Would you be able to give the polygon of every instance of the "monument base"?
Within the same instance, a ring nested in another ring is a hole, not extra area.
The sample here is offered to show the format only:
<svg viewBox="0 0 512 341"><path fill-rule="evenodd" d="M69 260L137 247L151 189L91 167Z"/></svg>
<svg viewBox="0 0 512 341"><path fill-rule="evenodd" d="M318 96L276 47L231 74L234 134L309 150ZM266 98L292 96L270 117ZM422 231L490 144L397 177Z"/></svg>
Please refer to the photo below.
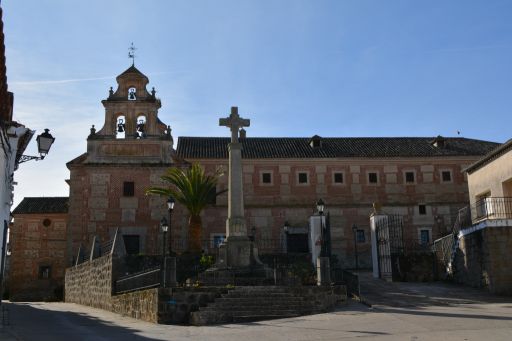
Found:
<svg viewBox="0 0 512 341"><path fill-rule="evenodd" d="M244 285L261 285L268 284L273 281L273 277L272 270L265 266L259 259L257 249L252 241L248 237L242 236L229 236L226 240L219 248L218 258L215 266L207 270L200 275L200 280L207 285L223 285L227 284Z"/></svg>

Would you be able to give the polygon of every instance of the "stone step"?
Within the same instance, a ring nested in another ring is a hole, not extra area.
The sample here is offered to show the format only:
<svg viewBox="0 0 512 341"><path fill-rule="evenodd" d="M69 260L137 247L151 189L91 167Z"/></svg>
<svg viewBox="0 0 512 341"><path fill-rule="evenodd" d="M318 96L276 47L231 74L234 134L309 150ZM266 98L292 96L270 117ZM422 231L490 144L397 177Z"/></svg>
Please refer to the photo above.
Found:
<svg viewBox="0 0 512 341"><path fill-rule="evenodd" d="M230 300L219 299L212 303L207 305L212 306L232 307L247 306L253 307L264 306L289 306L294 305L292 306L298 305L302 306L303 305L314 305L315 302L308 301L302 300L297 300L275 301L261 302L245 300L243 301L236 301Z"/></svg>
<svg viewBox="0 0 512 341"><path fill-rule="evenodd" d="M247 292L233 291L221 296L226 297L291 297L296 296L292 294L287 292L267 292L263 291L253 292Z"/></svg>
<svg viewBox="0 0 512 341"><path fill-rule="evenodd" d="M301 303L309 303L313 304L317 302L317 300L313 298L296 297L276 298L261 297L261 298L237 297L222 297L215 299L215 303L216 302L230 303L234 305L245 304L249 304L254 303L262 305L275 304Z"/></svg>
<svg viewBox="0 0 512 341"><path fill-rule="evenodd" d="M262 314L238 315L234 315L232 319L233 324L234 323L239 323L250 322L267 320L278 319L287 318L291 318L300 316L300 315L296 313L292 313L290 314Z"/></svg>
<svg viewBox="0 0 512 341"><path fill-rule="evenodd" d="M249 305L233 305L225 304L227 305L217 304L208 305L204 307L200 307L199 310L204 311L211 311L215 310L222 311L229 311L252 310L275 310L292 309L296 309L300 310L305 309L312 305L306 303L294 304L287 304L265 305L255 305L257 304Z"/></svg>

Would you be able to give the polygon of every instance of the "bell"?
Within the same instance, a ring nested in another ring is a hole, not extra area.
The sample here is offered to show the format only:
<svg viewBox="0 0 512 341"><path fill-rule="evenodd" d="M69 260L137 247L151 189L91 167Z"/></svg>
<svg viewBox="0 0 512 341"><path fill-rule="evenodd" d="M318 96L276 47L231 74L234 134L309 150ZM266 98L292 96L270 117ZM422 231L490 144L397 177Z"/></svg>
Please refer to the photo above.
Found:
<svg viewBox="0 0 512 341"><path fill-rule="evenodd" d="M125 131L125 127L124 123L119 123L118 126L117 132L121 133Z"/></svg>

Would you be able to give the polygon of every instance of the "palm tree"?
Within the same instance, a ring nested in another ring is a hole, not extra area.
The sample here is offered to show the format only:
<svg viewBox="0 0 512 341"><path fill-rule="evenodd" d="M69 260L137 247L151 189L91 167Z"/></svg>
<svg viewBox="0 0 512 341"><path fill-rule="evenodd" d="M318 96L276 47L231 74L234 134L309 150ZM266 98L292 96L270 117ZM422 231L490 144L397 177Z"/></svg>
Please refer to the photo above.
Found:
<svg viewBox="0 0 512 341"><path fill-rule="evenodd" d="M199 253L202 249L201 241L202 237L202 223L200 215L203 209L210 205L221 192L216 193L216 187L218 180L222 173L218 170L213 174L206 174L202 167L195 162L189 169L169 168L161 178L164 181L169 184L169 187L152 187L146 190L146 194L160 195L166 197L173 196L177 202L185 206L189 213L188 240L189 240L188 251L195 253Z"/></svg>

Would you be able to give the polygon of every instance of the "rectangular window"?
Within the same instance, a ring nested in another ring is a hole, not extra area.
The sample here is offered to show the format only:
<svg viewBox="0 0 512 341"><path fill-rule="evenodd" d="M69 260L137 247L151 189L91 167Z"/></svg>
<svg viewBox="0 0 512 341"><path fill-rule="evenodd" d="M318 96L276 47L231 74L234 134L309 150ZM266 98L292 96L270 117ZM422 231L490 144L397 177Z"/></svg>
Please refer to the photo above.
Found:
<svg viewBox="0 0 512 341"><path fill-rule="evenodd" d="M131 197L134 196L134 182L125 182L127 181L123 182L123 196L127 197Z"/></svg>
<svg viewBox="0 0 512 341"><path fill-rule="evenodd" d="M442 171L441 175L442 177L442 181L445 182L451 182L452 180L452 178L451 171Z"/></svg>
<svg viewBox="0 0 512 341"><path fill-rule="evenodd" d="M217 248L223 243L226 238L225 234L214 234L212 240L212 248Z"/></svg>
<svg viewBox="0 0 512 341"><path fill-rule="evenodd" d="M304 172L299 172L298 175L298 183L301 184L307 184L308 182L308 173Z"/></svg>
<svg viewBox="0 0 512 341"><path fill-rule="evenodd" d="M420 241L421 245L428 245L430 242L430 230L426 229L422 229L421 231L420 229Z"/></svg>
<svg viewBox="0 0 512 341"><path fill-rule="evenodd" d="M414 183L415 181L415 176L414 172L405 172L405 182L408 183Z"/></svg>
<svg viewBox="0 0 512 341"><path fill-rule="evenodd" d="M139 241L140 239L139 235L123 235L123 239L125 246L126 253L130 255L136 255L140 253L140 245Z"/></svg>
<svg viewBox="0 0 512 341"><path fill-rule="evenodd" d="M373 172L369 172L371 173L368 173L368 182L372 184L377 184L378 182L378 178L377 173Z"/></svg>
<svg viewBox="0 0 512 341"><path fill-rule="evenodd" d="M426 205L420 205L418 206L419 212L420 215L425 215L427 214L426 209Z"/></svg>
<svg viewBox="0 0 512 341"><path fill-rule="evenodd" d="M364 243L365 241L365 231L361 229L358 229L356 232L356 239L357 243Z"/></svg>
<svg viewBox="0 0 512 341"><path fill-rule="evenodd" d="M40 266L39 269L39 279L50 279L51 277L51 266Z"/></svg>
<svg viewBox="0 0 512 341"><path fill-rule="evenodd" d="M272 178L271 173L267 172L265 172L261 174L261 182L264 184L271 184L272 182Z"/></svg>
<svg viewBox="0 0 512 341"><path fill-rule="evenodd" d="M339 172L335 172L333 177L334 183L338 184L342 184L344 182L343 173Z"/></svg>

